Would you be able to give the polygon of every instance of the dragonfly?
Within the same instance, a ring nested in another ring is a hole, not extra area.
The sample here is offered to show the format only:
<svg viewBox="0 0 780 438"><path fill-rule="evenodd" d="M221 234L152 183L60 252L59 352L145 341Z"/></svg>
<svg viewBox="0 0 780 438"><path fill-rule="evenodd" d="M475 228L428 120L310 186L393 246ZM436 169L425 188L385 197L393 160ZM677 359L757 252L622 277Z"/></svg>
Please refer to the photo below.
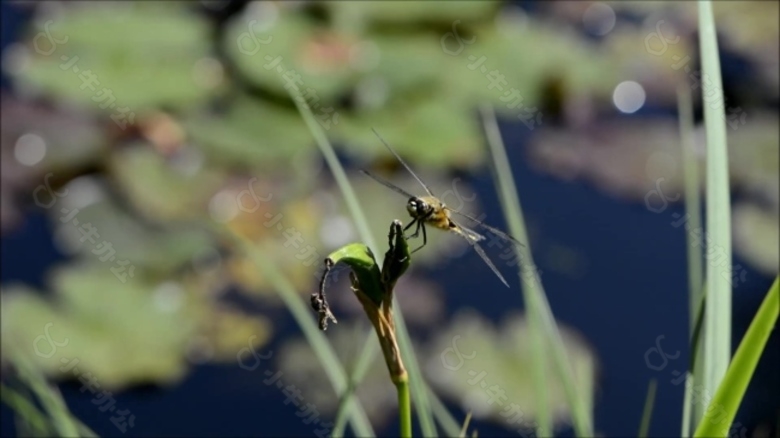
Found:
<svg viewBox="0 0 780 438"><path fill-rule="evenodd" d="M510 286L492 262L478 242L485 240L485 236L453 219L452 213L472 222L477 226L484 228L502 240L521 247L526 246L513 237L496 228L486 224L474 217L461 211L447 207L433 192L429 187L372 127L374 133L384 145L423 188L428 196L416 196L386 180L365 170L361 170L362 173L399 194L407 198L406 210L413 220L403 228L404 232L416 225L415 231L406 239L417 238L422 233L423 243L411 253L421 250L427 243L426 225L442 230L451 232L463 238L478 254L506 287Z"/></svg>

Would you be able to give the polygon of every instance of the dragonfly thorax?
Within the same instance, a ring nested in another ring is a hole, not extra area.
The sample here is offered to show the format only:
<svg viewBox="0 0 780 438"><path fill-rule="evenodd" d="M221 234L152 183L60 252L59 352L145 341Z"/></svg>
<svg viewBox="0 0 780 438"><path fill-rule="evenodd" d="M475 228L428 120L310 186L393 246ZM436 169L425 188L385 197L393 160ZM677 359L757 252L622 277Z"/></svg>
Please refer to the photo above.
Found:
<svg viewBox="0 0 780 438"><path fill-rule="evenodd" d="M434 207L420 198L415 197L408 199L407 206L407 210L411 217L416 218L424 218L431 215L433 211Z"/></svg>

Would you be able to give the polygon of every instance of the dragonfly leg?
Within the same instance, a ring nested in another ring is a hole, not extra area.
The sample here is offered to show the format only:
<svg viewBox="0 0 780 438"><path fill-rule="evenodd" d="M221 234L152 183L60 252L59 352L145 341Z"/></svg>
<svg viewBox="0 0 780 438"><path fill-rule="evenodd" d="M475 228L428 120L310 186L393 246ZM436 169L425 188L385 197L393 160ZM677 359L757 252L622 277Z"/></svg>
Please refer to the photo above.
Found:
<svg viewBox="0 0 780 438"><path fill-rule="evenodd" d="M412 221L403 228L404 234L410 227L414 225L418 222L417 219L413 219Z"/></svg>
<svg viewBox="0 0 780 438"><path fill-rule="evenodd" d="M422 221L420 220L415 219L414 222L416 222L417 226L415 229L415 232L408 237L406 238L408 239L413 238L417 238L419 235L420 228L422 224Z"/></svg>
<svg viewBox="0 0 780 438"><path fill-rule="evenodd" d="M423 222L419 222L417 231L415 232L415 236L419 231L419 229L422 229L423 237L423 241L422 245L421 245L410 253L411 254L412 254L421 249L427 244L427 237L426 230L425 226Z"/></svg>

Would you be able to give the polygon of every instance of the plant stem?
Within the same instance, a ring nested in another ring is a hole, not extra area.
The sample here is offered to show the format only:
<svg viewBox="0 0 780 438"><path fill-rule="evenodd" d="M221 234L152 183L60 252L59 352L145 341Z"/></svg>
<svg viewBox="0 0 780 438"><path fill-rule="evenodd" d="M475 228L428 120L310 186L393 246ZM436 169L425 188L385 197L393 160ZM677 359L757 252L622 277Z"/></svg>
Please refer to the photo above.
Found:
<svg viewBox="0 0 780 438"><path fill-rule="evenodd" d="M394 382L397 390L400 428L400 436L403 438L411 438L412 434L411 417L411 403L408 382L408 376L403 377Z"/></svg>

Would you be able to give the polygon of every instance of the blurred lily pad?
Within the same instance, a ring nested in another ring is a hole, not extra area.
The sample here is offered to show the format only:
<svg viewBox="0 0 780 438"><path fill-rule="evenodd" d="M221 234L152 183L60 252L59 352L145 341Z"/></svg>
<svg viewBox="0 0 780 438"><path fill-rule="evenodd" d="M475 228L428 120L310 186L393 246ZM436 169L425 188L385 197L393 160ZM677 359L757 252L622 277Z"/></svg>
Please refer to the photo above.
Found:
<svg viewBox="0 0 780 438"><path fill-rule="evenodd" d="M552 78L560 79L568 92L600 96L610 96L615 86L619 83L620 71L611 67L609 54L581 38L573 29L562 29L542 21L529 19L523 12L513 8L507 8L496 15L495 21L482 25L473 31L477 39L454 58L457 65L443 75L446 90L468 96L476 103L485 100L495 103L498 112L516 115L520 109L510 107L519 95L523 106L531 108L540 104L543 90L542 85Z"/></svg>
<svg viewBox="0 0 780 438"><path fill-rule="evenodd" d="M185 120L184 125L197 147L203 151L209 162L217 165L251 169L279 169L280 165L290 161L301 153L318 154L311 134L295 109L282 107L246 97L236 100L224 114L198 115Z"/></svg>
<svg viewBox="0 0 780 438"><path fill-rule="evenodd" d="M141 143L124 147L113 152L110 161L111 171L119 186L126 193L136 209L148 217L159 221L201 218L206 214L208 201L225 178L223 174L207 166L195 156L196 164L183 169L174 166L150 146ZM177 152L181 156L187 154L199 154L199 151L192 149L182 149Z"/></svg>
<svg viewBox="0 0 780 438"><path fill-rule="evenodd" d="M372 131L372 127L400 154L416 165L432 168L452 168L471 169L483 163L485 155L484 141L475 112L466 102L457 100L454 96L439 95L432 97L421 97L374 111L365 111L358 115L347 115L339 125L338 136L343 138L343 146L351 154L363 159L391 156Z"/></svg>
<svg viewBox="0 0 780 438"><path fill-rule="evenodd" d="M402 3L394 2L369 2L335 1L322 2L335 14L348 14L352 17L359 17L370 21L383 22L406 25L416 22L429 23L433 22L450 24L453 20L472 21L488 18L496 9L501 2L492 0L484 1L458 1L454 2L440 1L426 1Z"/></svg>
<svg viewBox="0 0 780 438"><path fill-rule="evenodd" d="M744 112L744 125L739 124L739 119L732 120L734 129L728 129L729 165L733 182L742 185L761 197L770 201L775 207L780 206L780 168L776 165L780 159L780 134L777 129L777 119L776 114L754 110Z"/></svg>
<svg viewBox="0 0 780 438"><path fill-rule="evenodd" d="M283 97L289 96L286 87L290 87L284 78L287 71L294 70L287 77L296 84L302 93L309 88L315 91L317 98L330 101L350 87L355 73L350 67L351 46L358 41L350 37L321 26L296 11L282 10L272 21L267 17L255 17L250 7L247 13L237 18L230 23L223 42L225 49L241 73L255 83ZM295 78L295 73L301 77Z"/></svg>
<svg viewBox="0 0 780 438"><path fill-rule="evenodd" d="M31 41L30 60L24 67L16 70L15 80L24 87L38 89L55 97L75 102L94 111L111 112L111 98L100 104L103 94L108 93L114 97L116 108L126 107L135 112L161 105L178 108L188 108L203 101L219 90L221 83L221 68L216 60L210 58L209 28L207 22L193 12L171 3L108 3L87 7L63 7L50 30L54 38L64 41L51 51L49 46L42 48L43 41ZM33 29L32 35L46 31L45 20L40 20L40 28Z"/></svg>
<svg viewBox="0 0 780 438"><path fill-rule="evenodd" d="M116 251L116 260L129 260L133 266L146 270L151 273L166 274L190 262L193 256L199 252L211 247L211 238L206 231L193 225L170 223L153 228L134 219L109 200L101 200L80 208L72 220L67 223L65 214L56 209L52 212L57 219L56 239L67 250L80 253L85 259L96 260L100 257L98 246L107 243ZM72 187L65 200L74 203L79 202L75 192L77 187ZM90 224L99 236L84 237L88 227L84 224ZM68 211L73 212L73 206L69 204ZM78 221L79 225L73 225L73 219Z"/></svg>
<svg viewBox="0 0 780 438"><path fill-rule="evenodd" d="M216 303L199 282L182 282L171 279L157 283L138 273L122 282L107 266L92 262L57 268L51 278L52 299L46 299L39 293L23 286L11 286L2 292L3 340L4 351L21 351L36 361L46 373L64 378L74 378L89 372L94 374L101 388L116 389L139 383L175 383L185 375L190 362L199 363L205 360L234 361L237 350L250 344L260 346L270 338L270 325L268 321ZM69 363L77 367L71 370L67 367Z"/></svg>
<svg viewBox="0 0 780 438"><path fill-rule="evenodd" d="M439 93L444 94L433 98L449 101L448 95L451 91L455 97L462 95L461 90L444 89L442 85L447 83L445 77L451 73L453 59L444 52L438 34L431 32L410 33L366 34L358 47L355 61L364 73L361 82L356 83L359 92L373 88L373 92L386 94L388 102L423 96L430 97ZM412 92L417 96L409 96Z"/></svg>
<svg viewBox="0 0 780 438"><path fill-rule="evenodd" d="M68 362L76 359L81 373L93 372L101 387L116 388L139 382L174 382L182 378L187 367L183 359L187 339L195 331L196 323L189 314L191 304L181 297L174 305L163 306L152 285L144 284L139 276L130 277L123 283L110 271L107 265L91 264L56 270L51 282L55 292L54 302L43 299L40 295L22 287L18 287L3 291L3 340L19 348L29 348L27 354L36 353L35 359L47 373L70 377L75 376L74 371L66 371ZM49 344L48 339L52 340L56 345Z"/></svg>
<svg viewBox="0 0 780 438"><path fill-rule="evenodd" d="M538 400L534 398L532 363L532 342L526 319L519 315L508 316L501 326L497 327L476 313L464 312L457 315L447 328L438 333L430 345L425 348L426 375L436 388L474 414L475 418L488 418L513 428L518 426L508 424L506 415L502 416L499 404L490 402L485 388L495 385L505 393L508 403L517 404L522 414L522 426L530 427L537 410ZM592 405L595 383L596 358L582 338L570 330L562 328L561 332L579 387L579 393L584 395L587 405ZM561 422L569 416L568 409L562 386L554 374L548 372L546 385L549 408L557 422Z"/></svg>
<svg viewBox="0 0 780 438"><path fill-rule="evenodd" d="M764 209L752 203L741 203L734 206L732 215L734 242L735 249L752 265L762 272L769 276L777 274L780 269L780 234L777 226L780 221L780 216L777 209Z"/></svg>

